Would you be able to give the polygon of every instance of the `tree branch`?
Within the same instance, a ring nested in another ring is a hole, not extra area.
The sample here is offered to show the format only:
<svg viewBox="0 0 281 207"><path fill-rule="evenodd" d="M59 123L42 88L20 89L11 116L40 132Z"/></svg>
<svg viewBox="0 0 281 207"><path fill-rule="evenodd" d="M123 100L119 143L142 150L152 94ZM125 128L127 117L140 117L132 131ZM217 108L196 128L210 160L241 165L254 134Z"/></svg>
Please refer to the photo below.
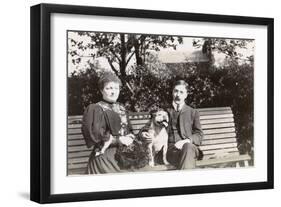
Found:
<svg viewBox="0 0 281 207"><path fill-rule="evenodd" d="M118 72L115 68L113 64L112 63L112 62L109 57L106 57L110 66L111 66L111 68L118 77L119 77Z"/></svg>
<svg viewBox="0 0 281 207"><path fill-rule="evenodd" d="M133 56L135 53L135 51L134 51L127 60L126 62L126 66L127 66L130 60Z"/></svg>
<svg viewBox="0 0 281 207"><path fill-rule="evenodd" d="M113 50L114 49L110 48L109 51L116 57L119 62L121 62L120 58L119 58Z"/></svg>
<svg viewBox="0 0 281 207"><path fill-rule="evenodd" d="M124 82L127 88L128 88L132 95L134 95L135 94L130 84L119 75L117 70L116 70L109 57L107 57L108 62L111 67L111 68L113 71L121 80L122 81Z"/></svg>

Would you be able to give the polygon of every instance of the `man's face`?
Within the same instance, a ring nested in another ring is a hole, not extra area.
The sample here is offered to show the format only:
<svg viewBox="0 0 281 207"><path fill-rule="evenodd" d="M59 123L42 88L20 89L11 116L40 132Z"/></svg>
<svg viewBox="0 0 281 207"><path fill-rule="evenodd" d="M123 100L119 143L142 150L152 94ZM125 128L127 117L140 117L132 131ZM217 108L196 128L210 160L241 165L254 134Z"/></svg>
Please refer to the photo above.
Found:
<svg viewBox="0 0 281 207"><path fill-rule="evenodd" d="M187 91L185 86L183 85L176 85L173 90L173 101L177 104L182 104L187 97Z"/></svg>

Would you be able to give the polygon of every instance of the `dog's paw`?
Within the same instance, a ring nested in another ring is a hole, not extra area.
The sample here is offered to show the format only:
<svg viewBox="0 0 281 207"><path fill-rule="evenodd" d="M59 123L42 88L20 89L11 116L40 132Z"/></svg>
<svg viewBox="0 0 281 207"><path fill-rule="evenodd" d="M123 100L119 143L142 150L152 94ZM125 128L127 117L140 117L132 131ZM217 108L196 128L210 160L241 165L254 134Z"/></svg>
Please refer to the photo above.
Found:
<svg viewBox="0 0 281 207"><path fill-rule="evenodd" d="M169 165L169 162L167 160L163 160L163 162L165 165Z"/></svg>
<svg viewBox="0 0 281 207"><path fill-rule="evenodd" d="M95 157L97 157L103 154L103 152L96 152L95 155Z"/></svg>
<svg viewBox="0 0 281 207"><path fill-rule="evenodd" d="M150 161L149 164L150 167L154 167L155 165L155 163Z"/></svg>

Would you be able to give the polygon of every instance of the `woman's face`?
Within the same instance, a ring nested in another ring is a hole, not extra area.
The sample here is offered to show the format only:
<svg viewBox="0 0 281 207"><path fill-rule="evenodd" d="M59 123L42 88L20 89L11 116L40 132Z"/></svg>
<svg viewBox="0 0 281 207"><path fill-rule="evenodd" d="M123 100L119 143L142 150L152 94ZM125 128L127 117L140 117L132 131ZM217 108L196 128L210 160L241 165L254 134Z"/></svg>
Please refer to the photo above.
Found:
<svg viewBox="0 0 281 207"><path fill-rule="evenodd" d="M113 82L110 82L106 83L102 91L101 92L104 100L112 103L116 102L119 96L120 91L120 87L119 83Z"/></svg>

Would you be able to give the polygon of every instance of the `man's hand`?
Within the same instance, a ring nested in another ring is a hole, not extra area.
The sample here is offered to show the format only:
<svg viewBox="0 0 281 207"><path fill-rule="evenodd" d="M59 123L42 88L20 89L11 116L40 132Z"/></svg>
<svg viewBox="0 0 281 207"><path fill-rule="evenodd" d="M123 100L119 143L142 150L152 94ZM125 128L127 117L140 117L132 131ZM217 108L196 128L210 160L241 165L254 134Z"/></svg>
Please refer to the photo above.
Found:
<svg viewBox="0 0 281 207"><path fill-rule="evenodd" d="M142 132L141 135L144 139L144 141L148 144L152 142L152 136L147 132Z"/></svg>
<svg viewBox="0 0 281 207"><path fill-rule="evenodd" d="M125 136L120 136L119 139L120 143L121 143L126 146L130 146L128 145L132 144L133 141L135 137L133 134L129 134Z"/></svg>
<svg viewBox="0 0 281 207"><path fill-rule="evenodd" d="M189 139L183 139L185 140L181 140L175 143L175 147L180 150L181 150L184 144L187 143L191 143L191 140Z"/></svg>

